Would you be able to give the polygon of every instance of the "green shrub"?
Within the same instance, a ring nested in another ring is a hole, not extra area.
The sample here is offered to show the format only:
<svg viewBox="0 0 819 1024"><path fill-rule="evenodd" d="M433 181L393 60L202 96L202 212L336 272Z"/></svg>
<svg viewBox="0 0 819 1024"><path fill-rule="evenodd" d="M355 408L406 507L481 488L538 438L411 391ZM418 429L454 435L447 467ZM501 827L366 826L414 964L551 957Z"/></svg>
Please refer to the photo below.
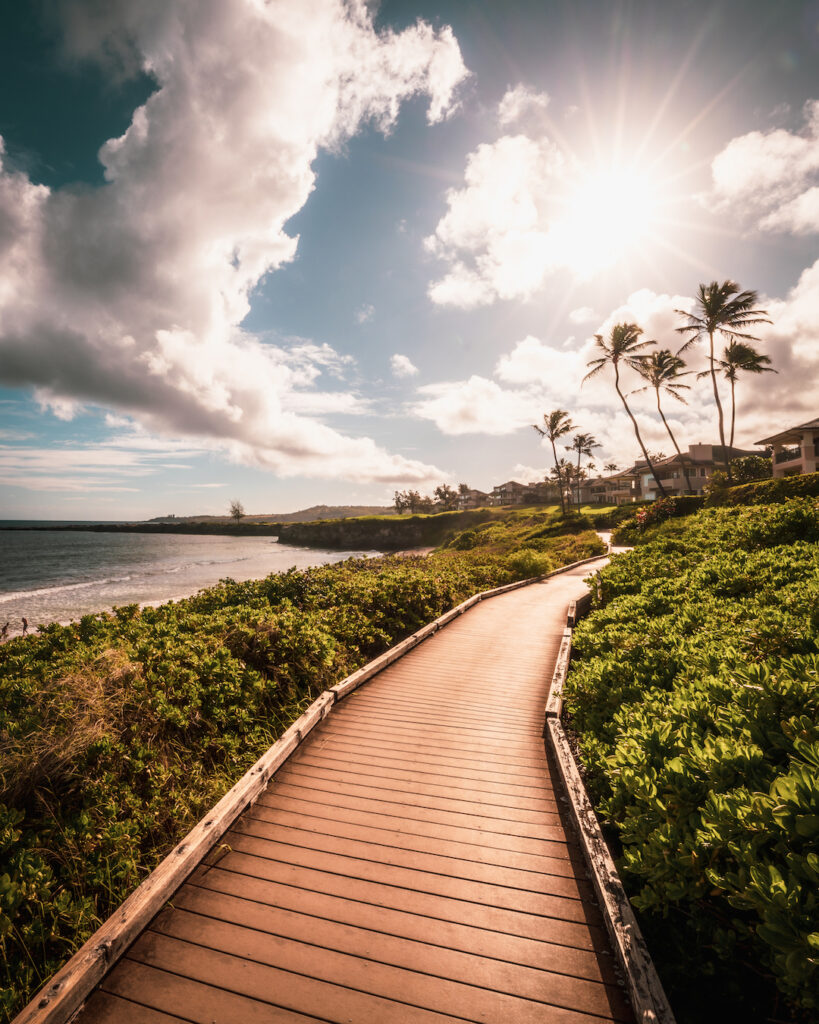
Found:
<svg viewBox="0 0 819 1024"><path fill-rule="evenodd" d="M580 736L580 750L600 812L616 828L623 851L621 869L635 905L647 916L649 933L674 953L665 961L682 1004L691 1002L690 979L712 975L746 1020L755 1012L750 1002L742 1006L741 964L753 964L769 974L793 1007L809 1015L819 1007L819 549L819 503L803 498L776 505L712 509L655 527L650 541L612 562L601 574L601 604L576 630L573 667L566 687L567 705Z"/></svg>
<svg viewBox="0 0 819 1024"><path fill-rule="evenodd" d="M813 473L769 479L729 488L713 498L709 498L708 505L750 505L780 502L796 497L819 497L819 473Z"/></svg>

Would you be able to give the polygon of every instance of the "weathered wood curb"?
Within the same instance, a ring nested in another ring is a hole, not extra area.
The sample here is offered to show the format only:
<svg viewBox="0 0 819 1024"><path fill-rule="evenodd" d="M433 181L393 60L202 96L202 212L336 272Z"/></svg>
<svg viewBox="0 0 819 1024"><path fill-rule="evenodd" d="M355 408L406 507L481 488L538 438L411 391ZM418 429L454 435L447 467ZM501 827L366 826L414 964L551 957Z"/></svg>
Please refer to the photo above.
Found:
<svg viewBox="0 0 819 1024"><path fill-rule="evenodd" d="M241 814L260 796L273 775L311 732L348 694L479 602L569 571L604 557L598 555L575 562L543 575L509 584L476 594L423 627L330 689L323 692L192 830L182 840L25 1007L12 1024L66 1024L94 988L121 957Z"/></svg>
<svg viewBox="0 0 819 1024"><path fill-rule="evenodd" d="M585 859L605 922L608 934L624 978L637 1024L675 1024L675 1019L623 885L604 839L600 825L586 790L561 720L563 704L562 693L571 659L571 640L573 628L591 605L591 593L569 605L567 623L554 672L547 703L545 734L558 768Z"/></svg>

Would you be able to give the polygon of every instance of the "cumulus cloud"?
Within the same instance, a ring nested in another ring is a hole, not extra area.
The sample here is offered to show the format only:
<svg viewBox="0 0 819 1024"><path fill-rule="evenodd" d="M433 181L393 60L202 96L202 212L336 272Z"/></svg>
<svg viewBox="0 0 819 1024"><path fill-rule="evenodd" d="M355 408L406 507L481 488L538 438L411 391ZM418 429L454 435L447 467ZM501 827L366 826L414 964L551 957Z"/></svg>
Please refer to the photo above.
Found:
<svg viewBox="0 0 819 1024"><path fill-rule="evenodd" d="M516 87L508 89L502 98L498 106L498 121L503 126L507 126L516 122L530 112L542 112L548 106L550 99L547 94L533 91L519 83Z"/></svg>
<svg viewBox="0 0 819 1024"><path fill-rule="evenodd" d="M508 434L533 421L538 414L537 397L525 391L504 389L494 381L474 374L469 380L438 383L417 388L421 397L410 409L418 417L433 421L444 434L459 435L473 433L495 435Z"/></svg>
<svg viewBox="0 0 819 1024"><path fill-rule="evenodd" d="M599 321L600 317L591 307L586 306L573 309L568 315L570 322L577 324L584 324Z"/></svg>
<svg viewBox="0 0 819 1024"><path fill-rule="evenodd" d="M0 164L0 374L7 385L37 387L40 400L60 415L70 416L78 404L91 403L132 415L154 432L202 437L227 449L232 457L286 474L347 475L360 479L415 481L433 476L433 467L383 451L370 438L348 437L300 411L292 392L309 387L329 366L321 349L288 353L241 330L251 293L263 275L292 259L298 242L283 226L304 205L315 183L312 164L321 148L337 148L366 122L388 132L404 99L426 93L430 124L445 118L455 107L455 89L467 74L451 30L419 22L404 31L376 30L364 0L276 0L263 4L250 0L131 0L108 5L66 2L64 31L74 54L134 62L152 75L158 86L121 137L109 140L99 151L107 183L102 188L70 187L51 190Z"/></svg>
<svg viewBox="0 0 819 1024"><path fill-rule="evenodd" d="M418 374L419 370L411 361L408 357L402 354L394 354L391 358L390 362L391 370L394 376L398 378L404 378L413 376Z"/></svg>
<svg viewBox="0 0 819 1024"><path fill-rule="evenodd" d="M447 191L447 211L437 224L434 234L424 240L428 251L452 264L449 273L430 286L429 295L435 303L470 308L493 302L497 298L527 298L541 285L547 273L559 265L561 260L555 237L550 232L550 197L554 191L554 180L564 172L564 160L560 150L546 139L537 141L521 134L503 137L491 144L483 144L467 157L464 188Z"/></svg>
<svg viewBox="0 0 819 1024"><path fill-rule="evenodd" d="M586 279L623 256L625 246L633 249L650 236L658 205L654 187L639 167L615 166L605 169L583 166L570 152L547 137L521 133L504 135L492 143L483 143L467 156L463 186L446 191L446 210L424 243L428 252L448 265L443 276L429 284L428 295L435 304L471 309L501 300L526 300L532 297L552 274L567 272L579 279Z"/></svg>
<svg viewBox="0 0 819 1024"><path fill-rule="evenodd" d="M811 100L804 107L805 122L802 131L797 133L781 129L765 132L755 131L732 139L712 161L713 188L705 200L712 208L738 216L743 221L751 220L760 230L805 234L819 231L819 100Z"/></svg>

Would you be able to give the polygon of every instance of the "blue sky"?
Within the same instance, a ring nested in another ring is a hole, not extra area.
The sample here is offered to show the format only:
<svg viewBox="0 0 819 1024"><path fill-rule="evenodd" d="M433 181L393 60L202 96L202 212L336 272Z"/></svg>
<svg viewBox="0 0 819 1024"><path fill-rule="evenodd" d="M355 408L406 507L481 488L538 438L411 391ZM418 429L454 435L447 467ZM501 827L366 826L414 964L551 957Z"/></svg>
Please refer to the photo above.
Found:
<svg viewBox="0 0 819 1024"><path fill-rule="evenodd" d="M121 518L223 511L234 497L256 512L286 511L316 503L386 503L394 490L464 480L483 489L508 478L537 479L551 463L530 425L550 408L565 407L602 445L599 462L633 460L637 445L609 381L579 385L597 333L632 319L662 346L678 346L676 309L689 307L699 281L732 278L757 291L774 324L758 333L779 374L743 380L738 390L738 440L743 444L816 414L819 347L819 3L592 2L344 3L339 0L223 0L63 1L4 14L0 66L0 250L0 518ZM713 402L704 383L669 413L683 443L716 440ZM669 447L649 401L635 396L635 409L651 449Z"/></svg>

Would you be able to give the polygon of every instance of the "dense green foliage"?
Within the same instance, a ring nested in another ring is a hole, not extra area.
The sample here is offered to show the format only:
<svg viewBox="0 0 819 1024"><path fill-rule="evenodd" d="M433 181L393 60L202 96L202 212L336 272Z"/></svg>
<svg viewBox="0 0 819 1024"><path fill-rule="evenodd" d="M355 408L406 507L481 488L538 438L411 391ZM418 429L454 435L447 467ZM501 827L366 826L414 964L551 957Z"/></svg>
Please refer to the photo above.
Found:
<svg viewBox="0 0 819 1024"><path fill-rule="evenodd" d="M819 497L819 473L813 473L768 479L729 488L725 491L709 498L709 505L743 505L764 504L772 502L781 502L794 497Z"/></svg>
<svg viewBox="0 0 819 1024"><path fill-rule="evenodd" d="M665 965L675 1007L695 1004L689 1019L701 1019L691 978L717 977L715 989L744 1020L753 1015L743 998L751 972L773 978L790 1005L810 1015L819 1007L819 545L819 503L797 498L780 505L707 510L651 528L649 540L602 571L598 609L575 631L575 661L567 686L567 705L580 738L581 755L599 811L616 828L623 850L620 868L633 899L666 952Z"/></svg>
<svg viewBox="0 0 819 1024"><path fill-rule="evenodd" d="M428 557L356 560L239 583L228 580L193 597L154 608L123 607L110 614L89 615L68 626L53 625L0 646L0 1019L9 1019L179 839L322 690L473 593L601 552L601 541L589 531L555 537L553 517L542 513L512 516L509 523L498 522L467 551L447 550ZM535 537L548 519L549 535Z"/></svg>

